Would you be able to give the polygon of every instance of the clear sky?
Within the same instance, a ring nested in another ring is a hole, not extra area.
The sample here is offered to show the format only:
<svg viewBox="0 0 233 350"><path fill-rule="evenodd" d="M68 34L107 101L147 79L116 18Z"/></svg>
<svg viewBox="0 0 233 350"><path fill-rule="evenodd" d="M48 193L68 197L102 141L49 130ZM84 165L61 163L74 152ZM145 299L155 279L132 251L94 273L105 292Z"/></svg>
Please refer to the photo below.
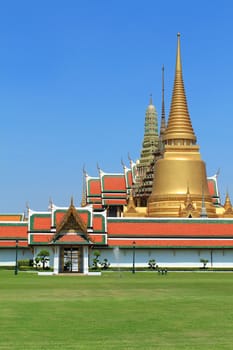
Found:
<svg viewBox="0 0 233 350"><path fill-rule="evenodd" d="M97 163L104 172L122 172L121 158L128 166L128 152L134 161L139 157L143 138L145 112L151 92L159 117L161 113L161 66L165 65L165 92L166 118L169 114L175 67L177 32L181 32L181 49L184 81L191 119L200 147L202 158L206 163L208 175L212 175L220 168L219 182L223 201L227 188L233 200L233 164L232 160L233 136L233 2L224 0L167 1L143 0L34 0L11 0L0 2L0 109L1 131L0 143L1 181L0 212L24 212L27 201L32 210L46 210L50 197L57 206L68 206L72 195L76 205L80 205L82 189L82 171L84 163L88 175L97 176Z"/></svg>

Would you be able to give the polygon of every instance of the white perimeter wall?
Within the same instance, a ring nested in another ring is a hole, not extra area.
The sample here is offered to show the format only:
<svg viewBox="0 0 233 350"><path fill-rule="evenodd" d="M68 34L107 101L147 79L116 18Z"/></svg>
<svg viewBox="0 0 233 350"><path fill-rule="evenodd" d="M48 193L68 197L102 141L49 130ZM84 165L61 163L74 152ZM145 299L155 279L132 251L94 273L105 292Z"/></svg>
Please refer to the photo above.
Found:
<svg viewBox="0 0 233 350"><path fill-rule="evenodd" d="M135 267L147 267L149 259L155 259L156 263L161 267L200 267L204 265L200 263L200 259L206 259L209 261L206 267L233 267L233 249L223 249L217 250L199 249L139 249L135 248ZM133 261L133 249L129 249L113 248L115 249L93 249L90 254L89 266L92 266L92 262L94 257L93 252L97 250L101 252L100 261L102 261L106 258L110 263L112 267L132 267Z"/></svg>
<svg viewBox="0 0 233 350"><path fill-rule="evenodd" d="M201 249L143 249L135 248L135 267L147 267L149 259L155 259L156 263L161 267L201 267L200 259L208 259L209 261L206 267L211 267L211 261L212 263L212 267L229 267L233 268L233 249L221 249L217 250ZM94 256L93 251L97 250L101 252L100 261L102 261L106 258L110 263L112 267L132 267L133 261L133 249L126 249L116 248L112 249L108 248L101 249L92 249L89 253L89 266L92 266ZM34 255L30 249L18 249L18 260L32 259L38 254L41 249L49 250L50 254L50 260L48 266L53 267L54 263L54 250L52 247L40 246L34 248ZM14 266L16 255L15 249L0 249L0 266Z"/></svg>
<svg viewBox="0 0 233 350"><path fill-rule="evenodd" d="M0 266L15 266L16 256L16 250L14 249L0 249ZM28 260L33 258L33 254L32 254L31 250L27 249L18 248L18 260Z"/></svg>

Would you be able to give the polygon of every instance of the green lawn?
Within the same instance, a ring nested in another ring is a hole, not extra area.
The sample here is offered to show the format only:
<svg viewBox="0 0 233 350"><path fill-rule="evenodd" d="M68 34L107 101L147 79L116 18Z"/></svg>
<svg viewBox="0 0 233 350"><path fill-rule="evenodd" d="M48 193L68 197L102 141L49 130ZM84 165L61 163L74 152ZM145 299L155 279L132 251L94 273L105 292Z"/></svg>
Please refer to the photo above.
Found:
<svg viewBox="0 0 233 350"><path fill-rule="evenodd" d="M0 349L48 350L85 349L101 350L122 349L179 349L233 349L233 273L169 273L165 276L155 273L131 273L105 272L101 277L93 276L37 276L36 274L20 272L16 277L13 271L0 271Z"/></svg>

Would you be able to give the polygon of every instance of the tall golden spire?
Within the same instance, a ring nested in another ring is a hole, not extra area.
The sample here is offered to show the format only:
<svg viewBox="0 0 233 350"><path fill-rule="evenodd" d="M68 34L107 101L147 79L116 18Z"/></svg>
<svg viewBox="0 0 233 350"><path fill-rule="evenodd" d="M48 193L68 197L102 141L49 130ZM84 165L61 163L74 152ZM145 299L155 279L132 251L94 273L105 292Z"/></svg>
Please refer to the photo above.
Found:
<svg viewBox="0 0 233 350"><path fill-rule="evenodd" d="M178 32L177 37L177 49L176 62L175 77L173 91L172 99L168 123L163 139L165 144L176 145L192 145L196 143L196 137L192 127L191 120L189 115L182 73L181 55L180 44L180 35Z"/></svg>
<svg viewBox="0 0 233 350"><path fill-rule="evenodd" d="M161 138L164 134L166 127L165 110L164 93L164 64L162 67L162 106L161 119L160 132L160 136Z"/></svg>
<svg viewBox="0 0 233 350"><path fill-rule="evenodd" d="M174 87L168 124L163 137L163 157L156 161L154 168L154 177L152 191L148 201L147 211L148 217L176 217L180 216L199 217L205 205L207 217L216 217L216 210L212 202L208 187L205 163L201 159L198 145L196 145L196 138L192 126L188 110L182 74L181 56L180 49L180 34L178 34L178 38ZM192 198L189 197L192 192ZM184 202L184 208L181 207ZM187 183L188 185L188 193L187 190Z"/></svg>

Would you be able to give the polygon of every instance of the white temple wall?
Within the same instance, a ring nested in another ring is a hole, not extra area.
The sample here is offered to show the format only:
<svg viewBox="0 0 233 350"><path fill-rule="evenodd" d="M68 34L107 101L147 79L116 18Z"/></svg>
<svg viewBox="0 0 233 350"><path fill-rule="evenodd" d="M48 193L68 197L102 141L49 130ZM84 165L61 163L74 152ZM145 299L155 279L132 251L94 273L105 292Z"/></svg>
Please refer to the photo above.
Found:
<svg viewBox="0 0 233 350"><path fill-rule="evenodd" d="M150 259L155 259L156 263L159 267L202 267L203 265L200 261L200 259L207 259L208 261L207 267L233 267L233 249L221 249L217 250L205 249L145 249L135 248L135 267L148 267L148 263ZM102 261L106 258L109 262L111 267L132 267L133 263L133 249L121 248L117 248L112 249L108 248L94 249L90 252L89 265L91 268L94 257L93 253L97 249L101 254L98 260Z"/></svg>
<svg viewBox="0 0 233 350"><path fill-rule="evenodd" d="M154 258L159 267L202 267L203 265L200 261L201 258L209 260L207 267L226 268L233 268L233 249L154 249L145 249L135 248L135 267L148 267L148 261ZM99 259L102 261L106 258L109 262L111 267L127 267L131 268L133 264L133 248L117 248L96 248L90 250L89 255L89 266L91 268L94 257L94 251L98 250L101 254ZM54 267L54 261L55 247L48 246L35 246L33 254L30 249L24 248L18 248L18 260L34 259L43 248L50 252L50 260L47 266ZM14 266L16 258L16 249L0 249L0 266ZM60 259L58 255L56 259Z"/></svg>
<svg viewBox="0 0 233 350"><path fill-rule="evenodd" d="M15 266L16 258L16 250L14 249L9 249L5 248L7 249L0 249L0 266ZM33 259L33 255L30 249L24 248L18 248L17 257L18 261L21 260L26 260Z"/></svg>

